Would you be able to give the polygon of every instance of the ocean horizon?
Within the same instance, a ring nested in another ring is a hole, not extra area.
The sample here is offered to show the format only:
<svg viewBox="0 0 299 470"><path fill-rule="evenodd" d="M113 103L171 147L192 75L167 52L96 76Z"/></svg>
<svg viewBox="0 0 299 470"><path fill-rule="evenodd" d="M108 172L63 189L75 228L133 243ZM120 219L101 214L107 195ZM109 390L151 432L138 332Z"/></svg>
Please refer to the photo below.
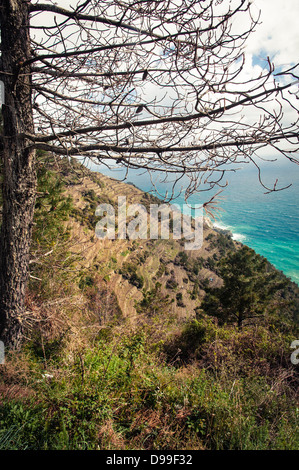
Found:
<svg viewBox="0 0 299 470"><path fill-rule="evenodd" d="M298 198L299 194L299 170L297 165L279 159L276 163L261 163L263 181L267 185L273 185L278 178L277 188L292 185L286 189L266 194L266 189L259 184L257 169L246 164L238 171L229 173L229 184L218 197L217 210L213 214L215 219L209 217L214 226L231 232L234 239L252 248L259 254L267 258L269 262L293 281L299 285L299 242L298 238L299 222ZM92 165L88 167L93 171L97 171L111 177L133 184L140 189L162 198L172 188L170 183L163 183L163 176L157 172L155 179L155 189L147 173L140 170L129 170L127 176L124 169L111 170L104 166ZM181 187L172 202L177 204L182 208L185 203L184 192L184 186ZM188 200L189 205L203 202L200 193L191 196ZM203 193L205 198L207 193Z"/></svg>

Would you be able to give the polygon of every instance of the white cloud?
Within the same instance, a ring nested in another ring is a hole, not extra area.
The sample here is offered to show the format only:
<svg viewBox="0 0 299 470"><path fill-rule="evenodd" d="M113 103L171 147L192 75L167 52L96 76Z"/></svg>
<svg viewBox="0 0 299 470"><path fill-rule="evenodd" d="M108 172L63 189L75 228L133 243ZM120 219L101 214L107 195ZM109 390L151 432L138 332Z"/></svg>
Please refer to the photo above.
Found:
<svg viewBox="0 0 299 470"><path fill-rule="evenodd" d="M288 0L284 2L280 0L253 0L252 11L255 16L260 9L261 13L260 22L262 23L256 27L256 31L252 34L247 43L246 48L246 52L257 56L261 59L267 58L267 54L276 67L298 63L299 39L298 28L299 6L298 0Z"/></svg>
<svg viewBox="0 0 299 470"><path fill-rule="evenodd" d="M290 64L294 64L298 62L299 41L298 27L299 9L299 0L287 0L283 2L280 0L252 0L251 10L255 19L261 10L260 24L256 26L255 32L251 35L246 44L246 53L257 56L261 60L266 59L268 55L273 63L274 60L276 67ZM57 0L56 4L60 7L68 9L77 7L78 0ZM248 26L248 15L245 13L236 17L236 26L241 29ZM218 11L226 10L227 6L227 2L217 5ZM232 5L235 6L240 2L236 0L232 0ZM45 3L54 3L50 0L46 0Z"/></svg>

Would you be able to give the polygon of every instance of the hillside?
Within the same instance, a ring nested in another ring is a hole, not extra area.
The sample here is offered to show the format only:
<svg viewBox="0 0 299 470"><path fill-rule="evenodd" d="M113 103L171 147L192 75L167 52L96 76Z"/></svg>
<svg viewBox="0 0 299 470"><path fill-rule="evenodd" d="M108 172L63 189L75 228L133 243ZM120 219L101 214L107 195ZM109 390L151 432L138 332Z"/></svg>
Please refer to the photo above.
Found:
<svg viewBox="0 0 299 470"><path fill-rule="evenodd" d="M0 448L63 449L296 449L299 443L295 432L298 416L298 367L290 362L291 342L298 338L298 287L251 250L232 240L230 234L215 229L206 221L204 225L203 245L200 250L184 251L184 240L99 240L95 235L96 218L95 209L101 202L117 206L117 196L126 196L127 204L140 203L147 207L158 200L135 187L90 171L73 160L57 160L42 154L39 169L39 183L30 267L30 278L24 319L27 339L21 352L7 354L0 382ZM237 320L240 298L249 306ZM241 290L236 293L233 280Z"/></svg>
<svg viewBox="0 0 299 470"><path fill-rule="evenodd" d="M71 197L75 207L73 220L71 226L72 235L71 242L79 248L74 250L81 254L84 265L91 275L96 272L107 284L115 294L123 315L128 318L136 315L135 303L143 299L143 293L154 290L157 282L162 297L168 296L171 304L171 312L180 319L192 318L206 293L208 287L218 288L222 284L217 268L217 263L231 251L238 250L242 245L232 239L229 233L213 227L209 219L205 219L203 231L203 247L199 250L184 251L185 239L177 240L121 240L117 238L113 240L100 240L95 237L95 228L98 218L94 216L96 205L109 201L116 209L118 195L126 196L127 204L142 203L149 210L150 203L162 204L160 200L143 192L133 185L124 183L82 168L73 161L78 172L82 171L82 176L76 179L68 167L65 172L66 195ZM298 298L298 289L295 283L286 281L294 298ZM297 307L294 314L296 319ZM285 279L282 273L280 278Z"/></svg>
<svg viewBox="0 0 299 470"><path fill-rule="evenodd" d="M191 317L204 294L203 286L208 282L212 282L216 287L221 281L213 270L214 262L219 258L221 253L234 244L228 235L221 234L212 229L206 223L204 230L204 242L201 250L188 251L189 269L182 263L177 255L184 250L184 240L119 240L100 240L95 237L95 226L98 219L94 216L95 208L99 203L108 202L117 207L117 195L126 196L128 205L138 202L148 208L150 203L162 203L155 198L144 193L135 187L89 171L84 168L84 176L75 184L74 180L66 188L66 194L72 197L75 208L75 216L72 222L72 241L76 246L76 240L79 240L78 251L82 256L85 267L92 273L96 273L104 278L115 294L124 316L129 317L136 314L135 302L142 299L142 290L149 291L155 288L156 282L161 283L161 296L168 295L172 306L172 313L180 318ZM136 287L137 282L130 280L134 272L141 281L142 285ZM175 301L177 293L182 293L181 305ZM189 293L197 289L196 298Z"/></svg>

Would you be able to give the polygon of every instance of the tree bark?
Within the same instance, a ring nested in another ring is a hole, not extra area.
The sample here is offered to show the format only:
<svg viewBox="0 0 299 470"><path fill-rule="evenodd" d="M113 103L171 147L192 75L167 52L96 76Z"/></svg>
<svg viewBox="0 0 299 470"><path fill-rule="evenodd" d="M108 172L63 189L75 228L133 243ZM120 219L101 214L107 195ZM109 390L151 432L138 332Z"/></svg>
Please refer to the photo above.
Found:
<svg viewBox="0 0 299 470"><path fill-rule="evenodd" d="M0 337L6 348L18 348L22 342L24 317L24 302L29 270L29 255L36 188L35 151L24 136L26 132L34 133L33 116L31 98L31 82L30 67L21 67L26 60L30 58L30 45L28 3L21 0L1 0L1 7L2 79L5 90L5 103L2 107L3 127L2 157L3 161L3 183L2 187L3 201L0 254Z"/></svg>

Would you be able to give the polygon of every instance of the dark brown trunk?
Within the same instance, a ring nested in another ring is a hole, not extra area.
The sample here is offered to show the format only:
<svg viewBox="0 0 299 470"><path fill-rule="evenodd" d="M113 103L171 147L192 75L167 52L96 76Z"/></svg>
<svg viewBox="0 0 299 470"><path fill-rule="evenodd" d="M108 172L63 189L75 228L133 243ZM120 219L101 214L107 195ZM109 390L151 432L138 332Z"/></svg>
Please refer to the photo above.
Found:
<svg viewBox="0 0 299 470"><path fill-rule="evenodd" d="M0 251L0 337L6 348L17 348L21 343L23 334L25 292L28 278L29 255L31 236L31 230L35 203L36 177L34 165L35 153L28 140L24 137L24 133L34 133L31 97L31 80L29 67L21 67L30 56L30 49L28 3L20 0L1 0L1 11L2 73L1 79L4 83L5 93L5 103L2 107L3 121L3 204Z"/></svg>

